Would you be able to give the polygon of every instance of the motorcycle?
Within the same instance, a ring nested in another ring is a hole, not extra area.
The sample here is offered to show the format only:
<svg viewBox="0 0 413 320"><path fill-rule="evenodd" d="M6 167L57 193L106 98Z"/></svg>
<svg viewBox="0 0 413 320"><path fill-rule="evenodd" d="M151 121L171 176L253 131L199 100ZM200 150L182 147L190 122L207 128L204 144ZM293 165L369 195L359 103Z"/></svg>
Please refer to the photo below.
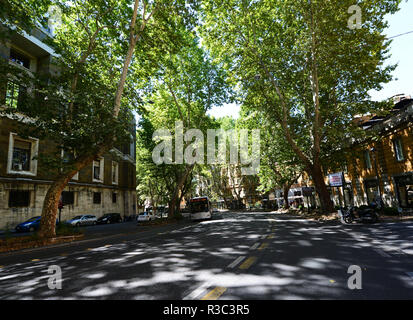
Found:
<svg viewBox="0 0 413 320"><path fill-rule="evenodd" d="M376 205L371 204L370 206L363 208L358 208L352 207L348 208L340 207L341 214L342 218L346 224L349 224L353 222L353 221L363 223L375 223L378 221L379 217L376 209Z"/></svg>

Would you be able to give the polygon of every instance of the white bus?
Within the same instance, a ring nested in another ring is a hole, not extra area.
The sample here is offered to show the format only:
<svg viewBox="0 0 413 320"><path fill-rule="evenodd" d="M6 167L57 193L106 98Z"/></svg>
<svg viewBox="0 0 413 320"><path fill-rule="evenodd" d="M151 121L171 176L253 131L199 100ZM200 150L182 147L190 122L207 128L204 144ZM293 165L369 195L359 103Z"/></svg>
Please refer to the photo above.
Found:
<svg viewBox="0 0 413 320"><path fill-rule="evenodd" d="M212 208L211 203L208 198L209 197L196 197L189 200L189 203L191 215L191 220L198 220L211 219L212 217Z"/></svg>

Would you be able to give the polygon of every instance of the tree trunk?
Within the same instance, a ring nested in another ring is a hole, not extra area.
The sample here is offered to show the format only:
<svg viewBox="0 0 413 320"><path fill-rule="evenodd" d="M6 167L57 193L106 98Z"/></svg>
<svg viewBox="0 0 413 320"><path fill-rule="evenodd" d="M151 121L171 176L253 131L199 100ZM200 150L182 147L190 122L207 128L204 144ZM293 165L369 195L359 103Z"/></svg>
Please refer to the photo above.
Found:
<svg viewBox="0 0 413 320"><path fill-rule="evenodd" d="M44 199L43 204L40 226L38 234L41 238L52 238L56 236L56 221L58 210L59 201L61 196L62 192L69 182L77 172L92 162L95 158L94 156L90 156L86 158L79 161L76 165L76 170L72 170L66 173L60 175L52 184L49 188Z"/></svg>
<svg viewBox="0 0 413 320"><path fill-rule="evenodd" d="M223 197L224 203L225 203L226 209L230 209L228 202L226 198L227 197Z"/></svg>
<svg viewBox="0 0 413 320"><path fill-rule="evenodd" d="M284 207L285 209L289 209L290 207L288 197L288 195L291 185L284 185L283 188Z"/></svg>
<svg viewBox="0 0 413 320"><path fill-rule="evenodd" d="M319 166L314 166L312 169L308 170L308 173L311 174L312 179L314 183L315 188L320 200L321 205L321 209L323 213L330 213L334 211L334 207L333 202L332 202L330 197L330 193L328 190L324 180L324 176L321 169L321 166L317 165Z"/></svg>
<svg viewBox="0 0 413 320"><path fill-rule="evenodd" d="M188 177L194 166L193 164L191 165L186 167L184 174L181 176L177 184L173 193L172 198L170 202L168 215L168 219L172 219L174 215L177 211L177 206L181 204L176 202L180 201L179 200L179 192L180 192Z"/></svg>

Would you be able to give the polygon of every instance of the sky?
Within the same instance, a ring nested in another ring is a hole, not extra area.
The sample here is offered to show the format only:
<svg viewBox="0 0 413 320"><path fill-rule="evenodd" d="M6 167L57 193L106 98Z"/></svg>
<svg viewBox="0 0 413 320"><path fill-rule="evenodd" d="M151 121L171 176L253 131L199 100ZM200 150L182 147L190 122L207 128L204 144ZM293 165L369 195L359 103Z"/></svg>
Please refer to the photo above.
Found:
<svg viewBox="0 0 413 320"><path fill-rule="evenodd" d="M383 84L383 89L379 91L370 91L371 98L375 101L385 100L397 94L405 94L413 96L413 32L394 38L390 50L391 57L387 60L386 64L398 64L398 66L393 72L394 80L386 84ZM400 6L400 10L396 14L387 16L386 19L389 23L389 27L384 33L389 37L391 37L411 31L413 31L413 0L408 1L403 0ZM240 106L233 104L227 104L220 107L214 107L207 113L217 118L225 116L231 116L238 119Z"/></svg>

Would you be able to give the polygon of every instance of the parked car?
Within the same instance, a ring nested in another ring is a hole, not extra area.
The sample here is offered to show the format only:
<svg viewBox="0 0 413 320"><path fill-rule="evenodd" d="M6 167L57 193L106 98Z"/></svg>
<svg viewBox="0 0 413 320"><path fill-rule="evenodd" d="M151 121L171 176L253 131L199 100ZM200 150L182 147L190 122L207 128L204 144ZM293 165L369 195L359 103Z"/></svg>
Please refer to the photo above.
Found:
<svg viewBox="0 0 413 320"><path fill-rule="evenodd" d="M31 232L35 231L39 229L40 225L41 216L35 216L24 222L19 224L15 227L15 231L18 232ZM56 224L58 224L58 219L56 219Z"/></svg>
<svg viewBox="0 0 413 320"><path fill-rule="evenodd" d="M138 222L150 221L155 220L155 215L151 212L144 212L140 214L139 215L137 219Z"/></svg>
<svg viewBox="0 0 413 320"><path fill-rule="evenodd" d="M122 218L120 214L118 213L108 213L106 214L105 214L101 217L97 219L97 224L102 224L117 223L122 221Z"/></svg>
<svg viewBox="0 0 413 320"><path fill-rule="evenodd" d="M93 225L97 224L97 220L96 216L92 215L79 215L70 220L68 220L65 222L73 226Z"/></svg>

